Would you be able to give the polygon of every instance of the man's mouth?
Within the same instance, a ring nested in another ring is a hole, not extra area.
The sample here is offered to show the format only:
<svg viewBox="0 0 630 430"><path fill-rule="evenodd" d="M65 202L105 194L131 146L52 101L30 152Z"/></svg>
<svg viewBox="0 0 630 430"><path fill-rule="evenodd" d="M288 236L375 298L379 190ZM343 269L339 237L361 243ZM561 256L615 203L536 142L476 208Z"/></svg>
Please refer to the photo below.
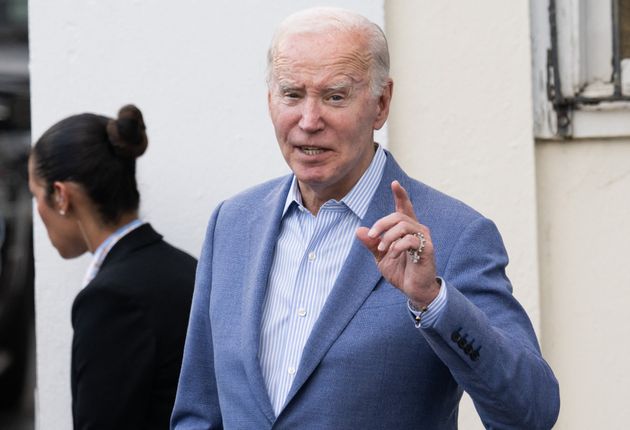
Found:
<svg viewBox="0 0 630 430"><path fill-rule="evenodd" d="M308 155L317 155L323 153L325 150L321 148L312 147L304 146L303 146L299 148L302 152Z"/></svg>

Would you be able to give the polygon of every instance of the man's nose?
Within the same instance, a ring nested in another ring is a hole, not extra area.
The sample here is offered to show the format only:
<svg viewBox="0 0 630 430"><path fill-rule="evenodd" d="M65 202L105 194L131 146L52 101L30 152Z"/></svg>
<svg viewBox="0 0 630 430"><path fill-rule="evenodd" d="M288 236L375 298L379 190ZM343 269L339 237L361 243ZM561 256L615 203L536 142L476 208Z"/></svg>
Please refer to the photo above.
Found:
<svg viewBox="0 0 630 430"><path fill-rule="evenodd" d="M318 100L314 98L306 98L302 106L302 111L299 126L303 131L310 133L316 132L322 129L324 124L321 114L321 107Z"/></svg>

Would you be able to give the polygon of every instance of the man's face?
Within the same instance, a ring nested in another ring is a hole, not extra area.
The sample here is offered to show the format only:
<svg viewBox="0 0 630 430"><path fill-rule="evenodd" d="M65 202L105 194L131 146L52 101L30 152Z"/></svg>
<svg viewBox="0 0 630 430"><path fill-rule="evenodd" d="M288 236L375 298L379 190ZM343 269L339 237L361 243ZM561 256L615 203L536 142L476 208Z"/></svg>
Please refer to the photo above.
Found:
<svg viewBox="0 0 630 430"><path fill-rule="evenodd" d="M270 113L280 148L286 161L298 179L303 197L313 196L322 203L331 198L339 200L353 187L369 165L374 154L373 131L382 127L387 117L391 95L391 81L380 97L375 97L370 90L369 71L371 61L361 34L332 32L325 34L297 34L285 36L279 44L273 67L273 72L268 98Z"/></svg>

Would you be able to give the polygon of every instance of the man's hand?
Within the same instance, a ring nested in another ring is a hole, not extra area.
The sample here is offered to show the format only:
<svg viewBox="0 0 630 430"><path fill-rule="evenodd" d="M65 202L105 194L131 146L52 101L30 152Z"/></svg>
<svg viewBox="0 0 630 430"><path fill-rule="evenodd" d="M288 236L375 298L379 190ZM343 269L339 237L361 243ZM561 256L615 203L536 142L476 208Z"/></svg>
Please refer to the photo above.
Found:
<svg viewBox="0 0 630 430"><path fill-rule="evenodd" d="M432 302L439 292L440 285L436 279L436 275L433 246L429 229L418 221L407 193L398 181L394 181L391 185L396 211L380 219L369 229L365 227L358 228L356 233L358 238L374 255L379 270L388 281L407 295L413 305L418 309L423 308ZM414 234L422 233L426 241L417 263L413 262L411 256L406 252L410 249L418 249L420 245L420 239Z"/></svg>

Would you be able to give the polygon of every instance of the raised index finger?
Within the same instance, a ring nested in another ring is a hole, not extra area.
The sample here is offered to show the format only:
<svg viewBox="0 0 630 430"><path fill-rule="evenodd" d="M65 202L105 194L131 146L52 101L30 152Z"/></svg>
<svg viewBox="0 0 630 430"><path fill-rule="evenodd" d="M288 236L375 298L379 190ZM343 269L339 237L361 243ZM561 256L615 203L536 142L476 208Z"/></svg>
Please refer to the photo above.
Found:
<svg viewBox="0 0 630 430"><path fill-rule="evenodd" d="M415 214L412 204L406 191L398 181L393 181L391 185L392 192L394 197L396 212L404 214L417 221Z"/></svg>

